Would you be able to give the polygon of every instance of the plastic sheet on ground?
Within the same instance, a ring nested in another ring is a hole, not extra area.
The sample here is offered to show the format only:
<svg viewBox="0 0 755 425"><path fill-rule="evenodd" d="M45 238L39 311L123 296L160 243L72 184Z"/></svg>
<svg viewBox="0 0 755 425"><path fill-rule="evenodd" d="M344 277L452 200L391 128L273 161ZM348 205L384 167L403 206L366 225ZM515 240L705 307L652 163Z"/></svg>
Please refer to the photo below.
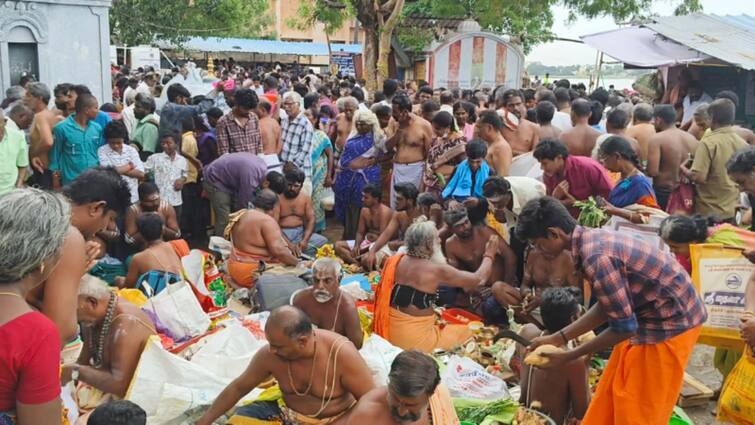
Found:
<svg viewBox="0 0 755 425"><path fill-rule="evenodd" d="M391 365L396 356L403 351L401 348L394 346L377 334L372 334L364 342L362 347L359 351L369 368L376 386L380 386L387 385Z"/></svg>
<svg viewBox="0 0 755 425"><path fill-rule="evenodd" d="M454 355L451 356L441 377L442 382L448 387L450 393L453 398L462 398L484 400L494 400L511 398L505 382L501 379L486 372L482 366L469 358Z"/></svg>
<svg viewBox="0 0 755 425"><path fill-rule="evenodd" d="M139 405L147 412L149 424L160 424L198 406L210 404L229 383L244 371L253 355L265 343L254 338L249 331L239 324L229 324L226 328L206 338L202 347L198 349L190 361L175 355L163 349L158 338L152 337L143 352L126 398ZM246 396L244 400L253 399L262 391L256 390Z"/></svg>

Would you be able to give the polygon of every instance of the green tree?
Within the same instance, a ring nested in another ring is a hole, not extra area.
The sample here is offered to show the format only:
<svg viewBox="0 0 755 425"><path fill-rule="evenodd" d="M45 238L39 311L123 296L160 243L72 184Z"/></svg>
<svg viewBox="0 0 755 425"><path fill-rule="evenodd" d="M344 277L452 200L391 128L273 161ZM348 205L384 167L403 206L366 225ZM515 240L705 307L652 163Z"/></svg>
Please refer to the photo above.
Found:
<svg viewBox="0 0 755 425"><path fill-rule="evenodd" d="M271 19L265 13L268 7L268 0L114 0L110 13L111 38L114 43L129 45L148 44L157 39L180 42L191 36L248 37L257 37L262 36Z"/></svg>
<svg viewBox="0 0 755 425"><path fill-rule="evenodd" d="M346 21L351 16L351 12L349 8L340 4L336 7L328 7L323 3L305 1L301 1L296 18L289 19L288 24L294 28L304 31L313 28L319 24L323 25L328 49L328 61L330 64L331 55L330 36L334 34Z"/></svg>

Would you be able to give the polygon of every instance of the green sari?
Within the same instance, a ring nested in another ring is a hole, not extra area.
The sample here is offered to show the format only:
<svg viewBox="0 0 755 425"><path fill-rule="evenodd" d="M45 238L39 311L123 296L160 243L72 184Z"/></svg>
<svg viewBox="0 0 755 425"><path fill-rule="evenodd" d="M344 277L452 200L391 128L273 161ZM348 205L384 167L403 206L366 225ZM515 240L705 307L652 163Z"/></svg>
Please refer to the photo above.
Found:
<svg viewBox="0 0 755 425"><path fill-rule="evenodd" d="M332 145L330 140L324 132L320 130L316 130L313 137L311 161L312 165L312 195L311 197L315 213L315 232L322 232L326 227L325 212L321 203L325 190L324 184L328 171L328 165L326 149L332 149Z"/></svg>

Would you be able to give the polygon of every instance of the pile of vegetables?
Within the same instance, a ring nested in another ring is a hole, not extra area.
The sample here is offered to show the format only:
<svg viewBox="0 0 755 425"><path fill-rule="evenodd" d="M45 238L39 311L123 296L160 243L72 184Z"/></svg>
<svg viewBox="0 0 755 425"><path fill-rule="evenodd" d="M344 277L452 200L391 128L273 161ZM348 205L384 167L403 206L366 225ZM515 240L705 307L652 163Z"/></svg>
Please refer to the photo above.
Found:
<svg viewBox="0 0 755 425"><path fill-rule="evenodd" d="M511 424L515 418L519 407L518 403L511 399L488 400L466 399L455 399L453 401L457 415L460 421L482 425L486 425L496 423Z"/></svg>
<svg viewBox="0 0 755 425"><path fill-rule="evenodd" d="M578 223L586 227L597 228L602 226L609 218L605 211L601 208L593 197L589 197L587 201L577 201L573 203L574 207L581 209L578 218Z"/></svg>

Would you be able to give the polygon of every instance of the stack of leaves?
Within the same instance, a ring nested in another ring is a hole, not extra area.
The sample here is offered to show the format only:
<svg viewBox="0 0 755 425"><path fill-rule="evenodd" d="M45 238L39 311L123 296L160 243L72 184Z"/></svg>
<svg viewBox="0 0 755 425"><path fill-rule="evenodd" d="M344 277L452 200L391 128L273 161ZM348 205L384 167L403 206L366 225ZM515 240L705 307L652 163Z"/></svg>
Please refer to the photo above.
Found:
<svg viewBox="0 0 755 425"><path fill-rule="evenodd" d="M511 399L488 400L468 399L454 399L453 402L458 417L460 421L476 424L483 425L491 424L495 422L499 422L505 424L511 424L516 414L519 407L518 403Z"/></svg>
<svg viewBox="0 0 755 425"><path fill-rule="evenodd" d="M574 207L579 208L580 212L578 219L579 224L587 227L598 228L602 226L608 220L608 216L602 208L597 203L593 197L589 197L587 201L577 201L573 203Z"/></svg>

